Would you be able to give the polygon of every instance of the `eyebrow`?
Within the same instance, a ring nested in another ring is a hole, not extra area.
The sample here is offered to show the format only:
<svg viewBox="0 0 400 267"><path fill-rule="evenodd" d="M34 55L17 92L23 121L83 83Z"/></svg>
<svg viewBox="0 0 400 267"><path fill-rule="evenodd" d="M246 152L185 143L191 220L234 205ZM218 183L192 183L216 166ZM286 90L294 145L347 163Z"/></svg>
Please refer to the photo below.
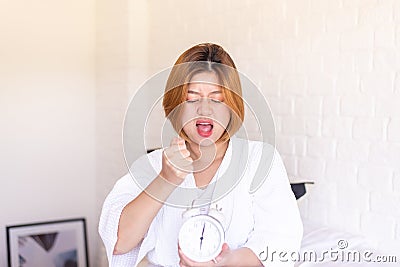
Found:
<svg viewBox="0 0 400 267"><path fill-rule="evenodd" d="M188 94L191 94L200 95L200 92L189 90L188 89ZM209 93L209 95L218 94L222 94L222 91L213 91Z"/></svg>

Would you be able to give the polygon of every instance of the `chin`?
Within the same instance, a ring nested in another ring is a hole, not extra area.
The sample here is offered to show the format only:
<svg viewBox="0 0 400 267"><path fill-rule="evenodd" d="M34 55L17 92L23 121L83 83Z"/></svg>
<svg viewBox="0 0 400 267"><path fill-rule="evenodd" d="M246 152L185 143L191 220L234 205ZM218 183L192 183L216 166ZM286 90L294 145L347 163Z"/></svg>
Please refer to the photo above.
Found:
<svg viewBox="0 0 400 267"><path fill-rule="evenodd" d="M195 132L194 136L189 136L189 137L191 141L192 142L201 146L205 147L213 145L215 145L221 137L222 136L222 132L221 134L214 133L210 136L209 137L205 137L201 136L196 133Z"/></svg>

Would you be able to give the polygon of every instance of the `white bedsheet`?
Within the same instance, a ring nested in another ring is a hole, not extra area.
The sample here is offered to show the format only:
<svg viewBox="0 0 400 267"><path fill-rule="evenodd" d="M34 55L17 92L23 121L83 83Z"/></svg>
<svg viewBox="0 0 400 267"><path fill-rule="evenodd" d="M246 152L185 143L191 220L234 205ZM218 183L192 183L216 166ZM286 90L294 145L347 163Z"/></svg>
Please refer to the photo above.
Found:
<svg viewBox="0 0 400 267"><path fill-rule="evenodd" d="M377 259L381 261L384 259L376 257L385 256L390 256L378 252L368 245L365 239L359 236L340 231L334 230L327 227L323 227L308 220L303 220L304 232L300 254L297 256L300 261L296 262L295 267L312 267L316 266L321 267L326 267L330 266L335 267L343 266L344 267L355 267L366 266L370 267L389 266L400 266L400 258L397 256L397 263L391 263L377 262Z"/></svg>

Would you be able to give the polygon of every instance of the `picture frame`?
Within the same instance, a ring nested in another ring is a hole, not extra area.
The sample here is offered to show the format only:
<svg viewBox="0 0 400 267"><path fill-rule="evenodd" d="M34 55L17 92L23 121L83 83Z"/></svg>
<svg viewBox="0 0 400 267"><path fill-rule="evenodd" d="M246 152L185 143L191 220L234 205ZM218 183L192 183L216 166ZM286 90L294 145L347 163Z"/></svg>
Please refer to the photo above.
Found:
<svg viewBox="0 0 400 267"><path fill-rule="evenodd" d="M89 267L86 226L86 222L85 218L76 218L72 219L26 224L6 226L7 238L8 267L25 267L34 266L63 267L68 266Z"/></svg>

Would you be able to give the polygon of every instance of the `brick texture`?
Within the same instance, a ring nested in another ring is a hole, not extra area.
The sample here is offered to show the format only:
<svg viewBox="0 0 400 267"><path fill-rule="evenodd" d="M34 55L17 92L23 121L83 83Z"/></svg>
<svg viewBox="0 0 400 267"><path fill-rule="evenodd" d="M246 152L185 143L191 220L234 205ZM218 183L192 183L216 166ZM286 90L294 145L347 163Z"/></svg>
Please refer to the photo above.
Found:
<svg viewBox="0 0 400 267"><path fill-rule="evenodd" d="M148 31L133 31L129 32L131 40L147 40L146 53L149 74L172 65L180 53L194 44L202 42L215 42L222 45L232 56L239 70L250 77L270 99L277 126L277 147L281 151L290 176L316 179L317 185L301 203L302 216L346 230L363 234L372 242L381 243L381 249L394 249L400 245L399 219L392 209L397 207L394 203L400 194L399 176L400 108L400 27L400 5L398 1L358 0L323 0L243 1L208 1L201 5L182 0L177 0L173 6L171 1L148 1ZM102 98L102 105L106 104L108 96L114 98L110 84ZM107 49L107 55L101 55L102 62L112 61L112 53ZM103 74L112 70L118 77L118 66L111 67L98 74ZM118 33L113 41L117 44L124 41ZM124 31L117 27L109 27L110 35L112 30ZM384 246L382 240L392 240ZM128 64L136 62L133 56ZM131 20L131 26L138 26ZM114 105L119 105L116 99Z"/></svg>

